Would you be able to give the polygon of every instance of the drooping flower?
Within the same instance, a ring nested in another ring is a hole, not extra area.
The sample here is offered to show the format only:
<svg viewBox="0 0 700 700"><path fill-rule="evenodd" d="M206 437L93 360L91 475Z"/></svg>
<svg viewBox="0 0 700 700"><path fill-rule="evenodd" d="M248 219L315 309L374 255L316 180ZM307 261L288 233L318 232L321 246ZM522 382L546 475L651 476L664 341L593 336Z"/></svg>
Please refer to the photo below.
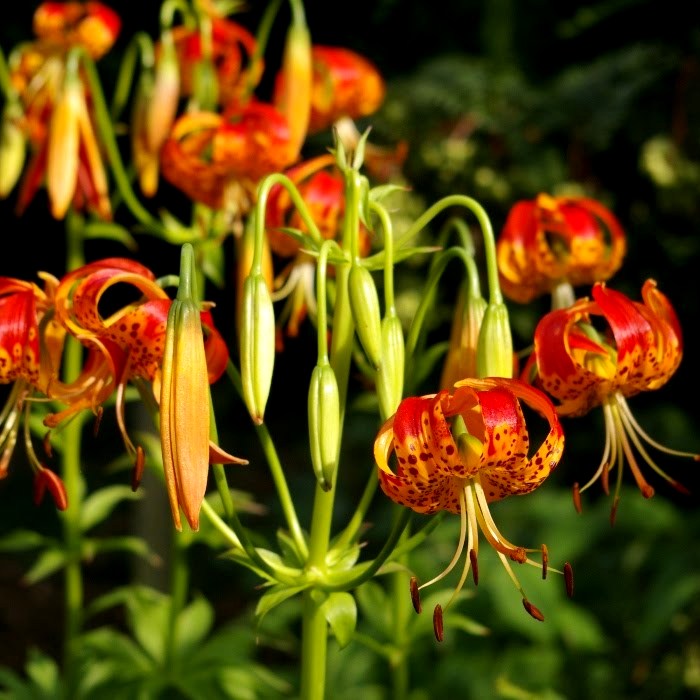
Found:
<svg viewBox="0 0 700 700"><path fill-rule="evenodd" d="M330 127L334 122L343 117L356 119L370 115L378 109L384 100L386 89L384 81L376 66L365 57L347 48L315 45L312 48L312 62L313 70L309 132L314 133Z"/></svg>
<svg viewBox="0 0 700 700"><path fill-rule="evenodd" d="M575 502L580 510L579 494L600 479L607 493L609 472L618 469L611 520L616 514L624 462L629 465L639 489L648 499L655 491L642 474L635 450L650 467L678 490L685 491L684 487L665 473L651 457L645 444L668 454L692 457L698 456L665 448L649 437L634 418L626 399L640 392L658 389L670 379L680 363L683 349L680 325L672 305L653 280L647 280L642 288L642 302L637 302L601 283L593 285L592 299L583 298L569 308L553 310L542 318L536 328L533 353L523 373L523 377L537 384L558 401L557 413L562 416L582 416L598 405L603 407L606 431L605 445L600 465L588 483L581 488L575 487ZM601 321L607 325L603 330L598 330Z"/></svg>
<svg viewBox="0 0 700 700"><path fill-rule="evenodd" d="M46 286L43 290L33 283L12 278L0 277L0 384L13 384L0 415L0 480L7 476L9 464L22 429L27 460L34 473L34 499L37 504L48 488L58 508L64 510L67 506L66 491L59 476L45 466L35 452L29 429L30 412L32 407L31 400L36 392L46 395L52 378L56 347L61 344L61 334L49 318L54 280L47 275Z"/></svg>
<svg viewBox="0 0 700 700"><path fill-rule="evenodd" d="M176 121L172 131L161 152L162 173L166 179L193 199L216 209L229 206L240 214L249 211L258 180L265 175L281 170L289 165L295 157L290 146L290 134L286 119L271 105L254 100L244 105L231 107L222 114L207 112L185 114Z"/></svg>
<svg viewBox="0 0 700 700"><path fill-rule="evenodd" d="M517 202L511 209L497 243L497 253L501 284L505 295L517 302L526 303L544 294L555 293L561 286L567 291L567 302L573 302L571 287L607 280L619 269L626 251L626 235L616 217L604 206L592 198L569 196L554 197L540 193L535 199ZM556 301L555 306L564 306Z"/></svg>
<svg viewBox="0 0 700 700"><path fill-rule="evenodd" d="M129 381L140 379L151 383L156 401L159 397L168 316L172 302L166 291L158 284L152 272L137 262L122 258L108 258L85 265L61 278L55 293L55 313L57 321L102 361L97 386L101 387L98 406L115 391L117 419L127 451L138 463L140 452L127 435L124 418L124 392ZM210 311L201 311L201 322L208 329L204 345L210 383L216 381L225 370L229 355L225 342L214 326ZM67 409L49 417L45 422L51 428L76 410L89 407L83 401L69 405ZM111 306L117 307L107 315L102 310Z"/></svg>
<svg viewBox="0 0 700 700"><path fill-rule="evenodd" d="M381 428L375 440L374 451L382 490L392 500L419 513L428 514L446 511L460 515L461 532L455 555L444 571L419 588L425 587L440 580L452 570L462 555L466 544L467 552L462 575L451 600L461 590L471 566L476 583L479 528L496 552L522 596L526 610L537 619L543 619L541 614L528 600L510 565L508 560L540 566L528 557L529 550L511 543L499 532L489 509L489 504L509 496L526 494L537 488L557 465L563 452L564 435L551 401L540 391L518 380L499 378L465 379L456 383L452 392L443 390L436 394L404 399L396 412ZM529 457L529 439L521 402L540 413L548 422L549 430L544 440L534 453ZM435 616L436 635L441 639L442 607ZM388 464L392 451L397 456L395 469ZM417 588L414 592L414 604L418 611Z"/></svg>
<svg viewBox="0 0 700 700"><path fill-rule="evenodd" d="M121 20L116 12L101 2L45 2L40 4L33 16L33 28L36 35L48 46L56 50L66 50L74 46L83 46L93 58L97 59L104 55L113 45L121 29Z"/></svg>

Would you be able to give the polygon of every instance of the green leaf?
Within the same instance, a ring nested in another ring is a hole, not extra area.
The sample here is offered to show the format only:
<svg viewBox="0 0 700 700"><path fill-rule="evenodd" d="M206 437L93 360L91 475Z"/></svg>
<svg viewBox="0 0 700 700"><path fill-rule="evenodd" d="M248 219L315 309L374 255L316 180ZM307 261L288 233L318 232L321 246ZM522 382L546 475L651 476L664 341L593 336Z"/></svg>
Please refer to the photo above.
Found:
<svg viewBox="0 0 700 700"><path fill-rule="evenodd" d="M261 597L258 602L255 610L255 614L259 623L266 613L275 607L279 605L286 600L296 595L306 589L308 585L288 586L280 584L274 586Z"/></svg>
<svg viewBox="0 0 700 700"><path fill-rule="evenodd" d="M120 225L113 222L94 221L86 224L83 228L83 234L86 239L102 239L120 242L130 251L136 251L138 246L134 238L127 229Z"/></svg>
<svg viewBox="0 0 700 700"><path fill-rule="evenodd" d="M355 630L357 622L357 606L354 598L349 592L333 592L328 597L325 602L321 605L321 609L326 619L329 624L338 643L341 648L345 647L351 640Z"/></svg>
<svg viewBox="0 0 700 700"><path fill-rule="evenodd" d="M56 542L32 530L16 530L1 538L0 539L0 551L16 552L39 548L45 545L49 542Z"/></svg>
<svg viewBox="0 0 700 700"><path fill-rule="evenodd" d="M125 601L128 614L128 624L138 642L148 653L154 661L163 662L165 655L165 630L167 630L170 601L169 597L153 589L143 587L139 589Z"/></svg>
<svg viewBox="0 0 700 700"><path fill-rule="evenodd" d="M58 699L61 695L61 686L60 675L57 663L53 659L37 649L31 649L29 652L29 658L25 667L26 675L41 692L41 697Z"/></svg>
<svg viewBox="0 0 700 700"><path fill-rule="evenodd" d="M122 485L112 485L98 490L86 498L82 506L80 517L81 530L86 531L103 521L114 509L121 502L127 500L137 500L143 495L139 492L133 492L130 486Z"/></svg>
<svg viewBox="0 0 700 700"><path fill-rule="evenodd" d="M177 654L182 657L192 653L206 638L212 627L214 619L213 609L209 602L203 597L198 597L179 614L177 621L175 644Z"/></svg>
<svg viewBox="0 0 700 700"><path fill-rule="evenodd" d="M284 530L278 529L276 535L279 546L283 556L283 558L290 566L301 568L304 564L304 560L299 551L293 538Z"/></svg>
<svg viewBox="0 0 700 700"><path fill-rule="evenodd" d="M51 548L46 550L39 555L30 569L24 576L24 581L29 584L34 584L59 570L65 566L67 560L66 551L56 548Z"/></svg>
<svg viewBox="0 0 700 700"><path fill-rule="evenodd" d="M82 545L82 553L84 558L89 560L100 554L118 551L126 552L143 558L153 565L160 563L160 558L151 551L147 542L139 537L133 536L122 536L102 539L90 538L83 540Z"/></svg>
<svg viewBox="0 0 700 700"><path fill-rule="evenodd" d="M373 628L385 638L392 628L391 611L391 605L386 592L382 586L378 582L370 580L358 587L355 592L356 599L364 618L371 624Z"/></svg>

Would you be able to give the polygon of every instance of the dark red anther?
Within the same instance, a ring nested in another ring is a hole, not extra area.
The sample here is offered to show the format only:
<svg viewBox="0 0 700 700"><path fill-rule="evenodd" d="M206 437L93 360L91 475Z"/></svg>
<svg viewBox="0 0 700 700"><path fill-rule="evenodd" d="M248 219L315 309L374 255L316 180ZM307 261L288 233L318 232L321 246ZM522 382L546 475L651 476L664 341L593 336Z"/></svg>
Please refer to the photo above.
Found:
<svg viewBox="0 0 700 700"><path fill-rule="evenodd" d="M572 494L574 506L577 513L581 514L582 510L581 498L580 493L579 486L578 482L573 484Z"/></svg>
<svg viewBox="0 0 700 700"><path fill-rule="evenodd" d="M49 459L53 457L53 449L50 441L51 431L47 431L43 439L43 449L46 456Z"/></svg>
<svg viewBox="0 0 700 700"><path fill-rule="evenodd" d="M47 489L51 495L57 508L62 511L66 510L68 503L67 495L65 487L60 477L52 471L43 467L34 475L33 494L35 506L40 504Z"/></svg>
<svg viewBox="0 0 700 700"><path fill-rule="evenodd" d="M573 596L574 590L574 586L573 571L571 566L569 562L566 562L564 566L564 574L567 596L571 599Z"/></svg>
<svg viewBox="0 0 700 700"><path fill-rule="evenodd" d="M97 437L101 424L104 411L103 407L99 406L96 411L95 415L95 419L93 427L93 433L94 437Z"/></svg>
<svg viewBox="0 0 700 700"><path fill-rule="evenodd" d="M542 544L541 550L542 552L542 578L546 580L548 569L548 550L546 544Z"/></svg>
<svg viewBox="0 0 700 700"><path fill-rule="evenodd" d="M136 457L134 467L132 473L132 481L131 486L134 493L138 488L142 479L145 463L145 454L143 449L141 446L137 446L136 451Z"/></svg>
<svg viewBox="0 0 700 700"><path fill-rule="evenodd" d="M535 606L526 599L524 597L522 601L525 609L533 618L539 621L544 621L544 616L542 612Z"/></svg>
<svg viewBox="0 0 700 700"><path fill-rule="evenodd" d="M434 609L433 620L433 624L435 637L438 642L442 642L444 638L443 615L442 607L438 603Z"/></svg>
<svg viewBox="0 0 700 700"><path fill-rule="evenodd" d="M614 526L616 518L617 511L619 503L619 496L615 496L611 510L610 515L610 526Z"/></svg>
<svg viewBox="0 0 700 700"><path fill-rule="evenodd" d="M421 613L422 609L419 590L416 576L412 576L410 580L410 590L412 603L416 613Z"/></svg>
<svg viewBox="0 0 700 700"><path fill-rule="evenodd" d="M473 548L468 551L469 553L470 562L472 569L473 573L473 577L475 586L478 585L479 579L479 574L477 554Z"/></svg>

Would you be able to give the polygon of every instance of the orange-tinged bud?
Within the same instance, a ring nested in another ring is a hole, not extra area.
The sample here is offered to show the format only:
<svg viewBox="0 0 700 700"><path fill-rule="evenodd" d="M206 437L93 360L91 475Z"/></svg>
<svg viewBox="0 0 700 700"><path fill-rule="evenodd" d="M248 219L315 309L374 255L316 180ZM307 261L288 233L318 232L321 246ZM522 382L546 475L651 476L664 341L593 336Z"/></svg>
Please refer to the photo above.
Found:
<svg viewBox="0 0 700 700"><path fill-rule="evenodd" d="M52 115L49 129L46 180L52 215L57 219L63 219L72 200L76 189L78 173L80 130L80 113L84 103L83 87L77 78L68 77L63 90Z"/></svg>
<svg viewBox="0 0 700 700"><path fill-rule="evenodd" d="M260 425L263 421L264 413L271 386L275 355L275 321L273 305L268 286L261 274L251 274L244 281L241 314L240 346L241 378L245 403L254 422Z"/></svg>
<svg viewBox="0 0 700 700"><path fill-rule="evenodd" d="M5 198L12 191L20 176L25 161L26 151L26 138L18 122L22 115L22 110L18 103L10 100L4 108L0 125L0 198Z"/></svg>
<svg viewBox="0 0 700 700"><path fill-rule="evenodd" d="M193 298L189 281L194 253L191 245L184 245L182 251L181 279L177 298L173 302L169 311L163 359L160 401L162 457L167 489L175 527L181 531L180 507L192 529L197 530L199 526L199 513L206 489L209 467L209 438L210 434L209 383L203 334L199 309Z"/></svg>
<svg viewBox="0 0 700 700"><path fill-rule="evenodd" d="M381 338L382 338L380 309L377 291L371 274L368 269L360 265L353 265L350 271L348 279L348 286L350 305L359 340L368 358L375 368L380 367L381 355Z"/></svg>
<svg viewBox="0 0 700 700"><path fill-rule="evenodd" d="M275 84L274 104L287 119L290 131L290 147L297 156L307 135L311 108L312 65L310 36L306 24L295 22L289 28L285 46L282 69Z"/></svg>
<svg viewBox="0 0 700 700"><path fill-rule="evenodd" d="M153 153L157 153L167 138L175 119L179 102L180 82L180 74L177 54L171 32L165 32L161 44L161 51L156 64L153 87L147 109L146 120L146 142L149 150Z"/></svg>

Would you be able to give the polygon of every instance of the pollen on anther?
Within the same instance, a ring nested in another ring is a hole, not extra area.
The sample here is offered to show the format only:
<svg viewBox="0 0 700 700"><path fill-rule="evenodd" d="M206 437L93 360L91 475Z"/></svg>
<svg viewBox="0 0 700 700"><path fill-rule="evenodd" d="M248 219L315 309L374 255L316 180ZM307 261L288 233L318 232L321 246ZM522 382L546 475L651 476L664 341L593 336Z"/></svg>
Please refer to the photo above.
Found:
<svg viewBox="0 0 700 700"><path fill-rule="evenodd" d="M421 613L422 609L420 598L419 588L416 577L412 576L410 580L410 590L412 603L416 613Z"/></svg>
<svg viewBox="0 0 700 700"><path fill-rule="evenodd" d="M548 550L546 544L542 544L542 549L541 547L542 555L542 578L546 580L548 569Z"/></svg>
<svg viewBox="0 0 700 700"><path fill-rule="evenodd" d="M136 446L136 457L132 475L132 482L131 486L134 493L138 488L142 479L145 463L145 452L141 446Z"/></svg>
<svg viewBox="0 0 700 700"><path fill-rule="evenodd" d="M103 407L101 406L97 408L95 416L95 421L93 427L93 436L97 437L101 423L104 411Z"/></svg>
<svg viewBox="0 0 700 700"><path fill-rule="evenodd" d="M582 510L582 506L580 493L579 486L578 482L573 484L572 494L574 506L577 513L581 514Z"/></svg>

